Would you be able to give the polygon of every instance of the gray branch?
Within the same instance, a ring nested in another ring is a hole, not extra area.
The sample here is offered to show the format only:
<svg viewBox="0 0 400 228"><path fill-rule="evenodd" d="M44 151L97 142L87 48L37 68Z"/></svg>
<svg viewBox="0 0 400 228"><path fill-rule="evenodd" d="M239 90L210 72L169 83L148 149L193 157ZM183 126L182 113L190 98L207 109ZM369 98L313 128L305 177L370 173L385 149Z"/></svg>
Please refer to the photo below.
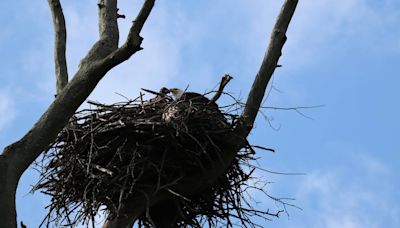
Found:
<svg viewBox="0 0 400 228"><path fill-rule="evenodd" d="M56 82L56 94L59 94L62 90L68 83L68 74L66 58L66 42L67 34L64 16L60 1L58 0L47 0L52 14L53 22L55 37L54 58L55 62Z"/></svg>
<svg viewBox="0 0 400 228"><path fill-rule="evenodd" d="M115 50L118 46L119 37L119 33L117 21L118 16L117 11L118 11L117 6L117 0L99 0L98 4L99 10L99 34L100 40L107 41L110 45L109 49Z"/></svg>
<svg viewBox="0 0 400 228"><path fill-rule="evenodd" d="M141 50L140 44L142 41L142 37L139 35L154 5L155 0L145 0L145 1L138 15L134 21L131 27L124 45L114 51L105 58L101 60L96 62L96 64L106 67L107 69L111 69L113 66L117 65L126 60L132 55L136 52Z"/></svg>
<svg viewBox="0 0 400 228"><path fill-rule="evenodd" d="M117 20L118 16L117 11L117 0L99 0L98 6L99 10L99 39L92 47L89 51L87 55L82 59L80 65L79 63L79 68L86 64L95 62L101 60L109 55L109 54L118 49L119 35Z"/></svg>
<svg viewBox="0 0 400 228"><path fill-rule="evenodd" d="M135 53L142 49L140 47L142 39L139 34L153 7L155 0L146 0L134 23L128 36L127 42L120 48L113 50L103 50L106 45L104 40L100 40L96 42L79 66L78 70L72 79L59 94L47 110L27 133L18 141L6 147L0 157L0 221L8 227L16 227L15 198L16 187L22 174L29 166L48 146L56 137L79 107L85 100L108 71L122 62L128 59Z"/></svg>
<svg viewBox="0 0 400 228"><path fill-rule="evenodd" d="M220 97L222 94L225 87L230 81L233 77L227 74L223 76L220 83L219 88L215 95L214 95L210 101L210 103L216 102Z"/></svg>
<svg viewBox="0 0 400 228"><path fill-rule="evenodd" d="M253 83L252 87L248 96L244 110L241 116L241 120L242 122L238 130L242 136L246 137L251 131L261 104L268 84L277 66L280 57L282 53L282 49L286 40L286 32L299 0L286 0L281 10L274 27L271 36L268 48L263 60L260 68Z"/></svg>

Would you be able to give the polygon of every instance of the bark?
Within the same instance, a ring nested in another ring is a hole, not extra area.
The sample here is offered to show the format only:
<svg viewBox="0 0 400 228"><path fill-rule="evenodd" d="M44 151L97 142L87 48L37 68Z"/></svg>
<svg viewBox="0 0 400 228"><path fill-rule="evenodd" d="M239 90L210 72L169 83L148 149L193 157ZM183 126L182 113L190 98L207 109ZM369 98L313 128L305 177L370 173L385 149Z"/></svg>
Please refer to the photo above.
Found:
<svg viewBox="0 0 400 228"><path fill-rule="evenodd" d="M56 94L59 94L62 90L68 83L68 74L66 58L66 45L67 33L65 24L65 20L62 8L59 0L47 0L52 14L54 30L55 35L54 48L55 71L56 75Z"/></svg>
<svg viewBox="0 0 400 228"><path fill-rule="evenodd" d="M5 156L1 155L0 156L0 203L0 227L5 228L12 227L16 227L16 218L15 199L16 189L17 185L15 177L10 177L11 172Z"/></svg>
<svg viewBox="0 0 400 228"><path fill-rule="evenodd" d="M2 227L17 227L15 212L15 194L18 181L22 174L29 166L55 138L75 112L93 90L108 71L122 62L130 58L133 54L142 49L140 46L142 39L139 34L152 9L155 0L146 0L143 7L132 26L126 42L121 48L117 47L118 42L113 31L112 38L108 35L101 36L99 41L96 42L81 63L78 70L71 81L60 92L56 98L46 111L29 131L18 141L6 147L0 157L0 220ZM104 24L105 28L111 27L115 29L116 21L105 19L109 16L101 16L100 23ZM107 1L106 8L111 12L115 5L116 1ZM106 11L105 15L110 12Z"/></svg>
<svg viewBox="0 0 400 228"><path fill-rule="evenodd" d="M231 77L231 76L227 74L223 76L220 83L219 87L216 93L212 98L210 101L210 103L214 103L215 102L219 99L223 92L225 87L230 81L233 77Z"/></svg>
<svg viewBox="0 0 400 228"><path fill-rule="evenodd" d="M119 33L117 21L118 16L117 11L117 0L99 0L98 6L99 8L99 34L100 40L106 41L111 45L108 48L111 50L115 50L118 46L119 37Z"/></svg>

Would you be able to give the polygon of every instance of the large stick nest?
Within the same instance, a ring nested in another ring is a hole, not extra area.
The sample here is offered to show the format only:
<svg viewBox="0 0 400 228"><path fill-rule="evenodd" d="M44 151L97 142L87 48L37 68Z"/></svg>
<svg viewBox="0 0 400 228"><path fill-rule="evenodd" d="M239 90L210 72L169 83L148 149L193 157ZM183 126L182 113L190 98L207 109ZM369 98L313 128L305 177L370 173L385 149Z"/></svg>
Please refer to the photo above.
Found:
<svg viewBox="0 0 400 228"><path fill-rule="evenodd" d="M82 223L90 224L101 209L111 218L117 216L126 201L135 196L148 197L142 192L150 186L154 186L157 191L168 191L172 197L168 200L151 206L137 219L138 225L162 227L201 227L207 224L211 227L224 226L231 226L235 223L239 223L243 226L256 226L249 217L259 216L267 219L271 216L278 216L280 211L276 213L255 210L244 199L243 193L248 187L246 183L253 170L244 168L242 165L253 159L254 150L249 145L238 152L234 161L222 176L218 177L214 184L206 187L194 195L183 195L172 190L182 178L203 172L206 164L217 161L224 150L223 146L224 140L232 132L237 116L226 109L220 110L214 102L198 102L191 100L182 100L176 101L167 96L159 96L145 101L142 96L130 101L107 105L91 102L91 108L79 111L46 152L40 165L41 179L34 188L51 196L51 202L48 207L49 212L42 224L54 224L72 226Z"/></svg>

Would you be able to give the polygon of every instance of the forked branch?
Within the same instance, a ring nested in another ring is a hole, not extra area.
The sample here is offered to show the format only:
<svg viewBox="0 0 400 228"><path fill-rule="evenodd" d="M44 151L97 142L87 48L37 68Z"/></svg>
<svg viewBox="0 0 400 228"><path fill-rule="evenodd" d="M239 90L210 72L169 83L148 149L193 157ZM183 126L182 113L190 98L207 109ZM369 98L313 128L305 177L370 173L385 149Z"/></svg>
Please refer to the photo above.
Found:
<svg viewBox="0 0 400 228"><path fill-rule="evenodd" d="M130 58L133 54L142 49L140 46L143 38L140 36L140 32L142 29L154 5L155 0L145 0L145 1L139 13L136 18L133 22L124 45L119 48L100 61L97 62L98 65L106 67L108 70L126 60Z"/></svg>
<svg viewBox="0 0 400 228"><path fill-rule="evenodd" d="M122 47L113 52L106 55L107 51L104 50L101 40L96 43L89 52L81 63L78 70L72 79L62 91L61 91L53 102L28 133L18 141L6 147L3 152L3 156L6 156L9 164L12 169L9 174L10 180L14 178L18 179L25 170L55 138L78 108L85 100L108 71L133 55L136 51L141 50L140 46L142 39L139 34L152 9L155 0L146 0L129 34L127 43ZM114 52L119 53L118 58L112 58Z"/></svg>
<svg viewBox="0 0 400 228"><path fill-rule="evenodd" d="M55 37L54 58L55 62L56 82L56 94L59 94L62 90L68 83L68 74L66 58L66 41L67 33L66 29L65 20L61 4L59 0L47 0L52 14L53 22Z"/></svg>

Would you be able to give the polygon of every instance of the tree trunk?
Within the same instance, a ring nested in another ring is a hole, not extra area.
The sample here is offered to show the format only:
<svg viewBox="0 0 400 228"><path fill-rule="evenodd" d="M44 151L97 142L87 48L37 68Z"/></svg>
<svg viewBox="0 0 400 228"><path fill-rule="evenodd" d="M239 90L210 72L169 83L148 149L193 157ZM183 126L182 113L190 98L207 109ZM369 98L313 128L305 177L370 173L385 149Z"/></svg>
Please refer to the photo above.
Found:
<svg viewBox="0 0 400 228"><path fill-rule="evenodd" d="M10 168L8 167L8 163L5 156L0 155L0 228L17 228L15 201L16 189L18 182L18 177L10 175Z"/></svg>

